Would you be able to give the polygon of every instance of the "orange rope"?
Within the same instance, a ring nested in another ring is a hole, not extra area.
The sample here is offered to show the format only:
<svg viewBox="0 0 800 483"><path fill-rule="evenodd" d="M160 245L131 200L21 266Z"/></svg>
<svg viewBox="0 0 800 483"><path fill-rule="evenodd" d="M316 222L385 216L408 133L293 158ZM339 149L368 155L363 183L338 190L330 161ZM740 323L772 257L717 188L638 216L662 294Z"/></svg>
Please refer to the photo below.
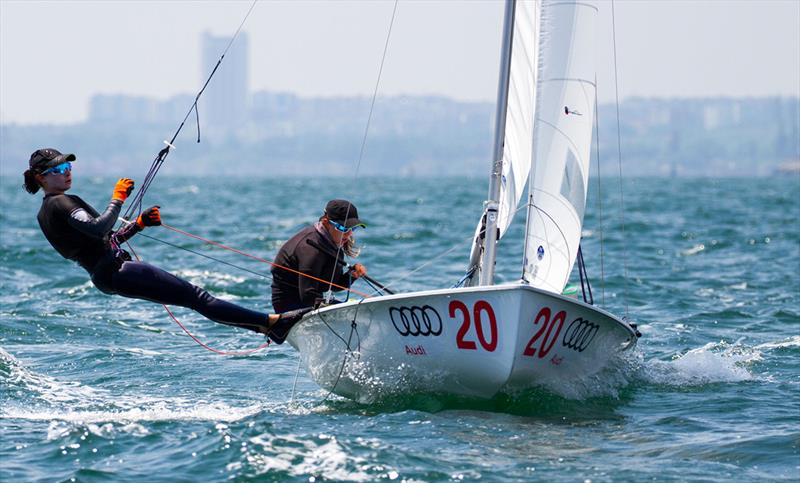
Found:
<svg viewBox="0 0 800 483"><path fill-rule="evenodd" d="M178 320L170 309L165 304L161 304L176 324L191 338L202 347L210 351L221 355L236 356L242 356L250 354L263 349L270 345L269 339L263 344L255 348L242 351L222 351L211 347L201 341L194 335ZM142 261L129 241L126 243L138 261Z"/></svg>
<svg viewBox="0 0 800 483"><path fill-rule="evenodd" d="M344 290L349 290L368 299L369 295L344 287L276 263L272 261L260 258L242 251L179 229L162 223L161 226L181 234L236 253L241 255L288 271ZM227 355L238 356L247 355L265 348L271 344L269 340L264 344L256 348L243 351L222 351L211 347L201 341L195 336L180 322L166 305L162 305L170 316L188 336L201 346L210 351L222 355ZM138 261L142 261L128 240L127 244Z"/></svg>
<svg viewBox="0 0 800 483"><path fill-rule="evenodd" d="M368 294L362 293L340 285L334 284L330 282L276 263L272 261L260 258L241 251L237 249L227 246L181 230L177 228L162 223L161 226L186 236L200 240L204 242L239 254L244 256L291 272L340 289L349 290L354 293L363 297L368 298Z"/></svg>

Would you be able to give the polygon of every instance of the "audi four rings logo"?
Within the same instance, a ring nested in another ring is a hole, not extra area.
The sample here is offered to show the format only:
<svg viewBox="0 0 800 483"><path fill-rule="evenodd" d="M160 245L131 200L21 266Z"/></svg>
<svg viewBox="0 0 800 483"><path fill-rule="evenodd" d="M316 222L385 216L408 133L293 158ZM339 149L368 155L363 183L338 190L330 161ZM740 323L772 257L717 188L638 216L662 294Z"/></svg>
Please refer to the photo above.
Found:
<svg viewBox="0 0 800 483"><path fill-rule="evenodd" d="M436 310L431 305L426 305L421 307L417 306L407 307L403 306L399 307L391 307L389 310L390 317L395 328L401 336L437 336L441 334L442 330L442 319Z"/></svg>
<svg viewBox="0 0 800 483"><path fill-rule="evenodd" d="M579 352L583 352L590 344L599 330L599 325L593 323L580 317L570 323L562 339L562 345Z"/></svg>

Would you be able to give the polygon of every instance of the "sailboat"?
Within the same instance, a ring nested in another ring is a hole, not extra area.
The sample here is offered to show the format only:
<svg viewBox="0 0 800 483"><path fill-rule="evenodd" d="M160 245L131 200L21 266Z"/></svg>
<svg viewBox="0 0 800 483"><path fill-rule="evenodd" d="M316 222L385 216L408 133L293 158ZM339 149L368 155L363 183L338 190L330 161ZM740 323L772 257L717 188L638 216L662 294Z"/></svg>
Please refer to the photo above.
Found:
<svg viewBox="0 0 800 483"><path fill-rule="evenodd" d="M507 0L505 7L494 146L488 199L480 216L465 277L458 287L376 296L328 306L312 312L290 331L287 341L299 352L301 361L316 384L336 394L363 402L388 394L424 392L484 398L531 387L558 388L560 384L593 376L636 345L638 334L634 325L592 304L562 294L578 257L586 201L595 106L595 26L597 6L587 0ZM518 209L526 184L528 188L524 254L519 282L497 285L493 282L498 241L506 232Z"/></svg>

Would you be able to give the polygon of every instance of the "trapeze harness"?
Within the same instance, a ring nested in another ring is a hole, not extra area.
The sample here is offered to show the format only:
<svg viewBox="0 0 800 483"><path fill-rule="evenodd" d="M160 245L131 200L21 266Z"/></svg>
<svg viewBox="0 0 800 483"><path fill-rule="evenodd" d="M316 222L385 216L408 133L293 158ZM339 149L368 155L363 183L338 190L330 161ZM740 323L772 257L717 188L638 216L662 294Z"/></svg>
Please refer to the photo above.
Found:
<svg viewBox="0 0 800 483"><path fill-rule="evenodd" d="M107 294L146 300L167 305L176 305L194 310L212 321L255 331L268 325L268 314L250 310L216 298L203 289L150 264L132 260L128 252L119 246L141 230L134 222L115 232L112 229L122 206L122 201L112 200L101 215L77 195L45 195L37 219L44 235L53 247L65 258L75 261L90 274L92 283L100 290Z"/></svg>

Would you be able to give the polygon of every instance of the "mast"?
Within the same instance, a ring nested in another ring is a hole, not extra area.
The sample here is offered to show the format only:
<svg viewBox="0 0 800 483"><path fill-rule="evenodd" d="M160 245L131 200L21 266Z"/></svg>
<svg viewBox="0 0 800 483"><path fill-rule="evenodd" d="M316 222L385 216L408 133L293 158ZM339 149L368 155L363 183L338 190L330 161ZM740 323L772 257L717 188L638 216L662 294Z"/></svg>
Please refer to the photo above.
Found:
<svg viewBox="0 0 800 483"><path fill-rule="evenodd" d="M495 269L497 234L497 219L503 168L503 155L511 61L511 51L516 0L506 0L505 6L503 36L501 52L500 73L499 77L493 155L488 197L486 202L484 215L485 225L484 247L479 280L479 285L492 285Z"/></svg>

